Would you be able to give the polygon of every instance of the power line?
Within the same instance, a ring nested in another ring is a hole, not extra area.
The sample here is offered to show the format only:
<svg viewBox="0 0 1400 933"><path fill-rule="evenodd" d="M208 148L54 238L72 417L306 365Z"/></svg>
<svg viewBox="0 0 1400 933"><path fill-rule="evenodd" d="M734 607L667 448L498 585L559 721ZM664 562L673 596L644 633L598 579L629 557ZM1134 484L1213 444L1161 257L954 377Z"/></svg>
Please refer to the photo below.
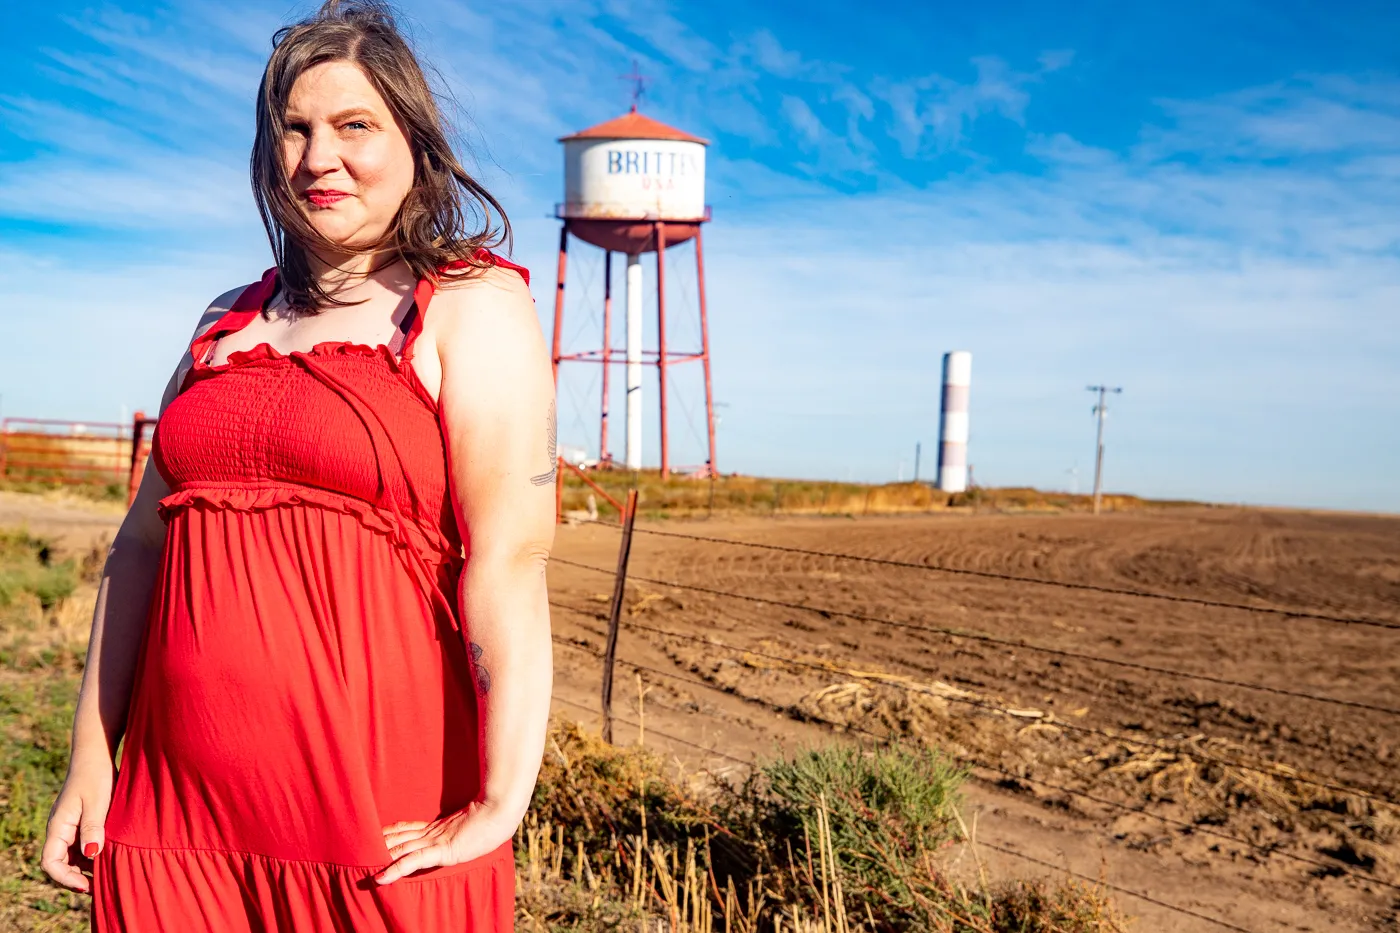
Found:
<svg viewBox="0 0 1400 933"><path fill-rule="evenodd" d="M991 644L1129 669L1228 686L1345 707L1400 716L1400 709L1299 691L1116 659L1039 645L1021 640L1001 638L974 631L891 620L855 613L758 597L673 581L642 577L632 574L634 580L728 598L814 613L828 617L836 616L869 623L978 641ZM612 571L560 558L551 558L565 565L607 574Z"/></svg>
<svg viewBox="0 0 1400 933"><path fill-rule="evenodd" d="M832 559L920 570L1099 593L1103 594L1160 600L1334 623L1358 625L1400 630L1400 623L1372 619L1338 616L1306 611L1219 601L1196 597L1157 593L1069 581L1060 581L987 571L815 550L637 527L637 533L828 558ZM617 523L601 521L597 524L620 529Z"/></svg>

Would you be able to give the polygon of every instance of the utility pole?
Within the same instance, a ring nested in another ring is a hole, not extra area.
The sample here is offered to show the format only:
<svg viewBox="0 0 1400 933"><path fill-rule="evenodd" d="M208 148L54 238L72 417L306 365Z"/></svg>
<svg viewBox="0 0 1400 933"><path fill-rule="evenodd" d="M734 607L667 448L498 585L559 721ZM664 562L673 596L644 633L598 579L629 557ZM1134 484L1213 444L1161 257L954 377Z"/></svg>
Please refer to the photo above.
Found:
<svg viewBox="0 0 1400 933"><path fill-rule="evenodd" d="M1093 497L1093 514L1098 515L1100 511L1101 495L1102 470L1104 450L1103 436L1105 419L1107 411L1106 402L1106 394L1111 392L1117 394L1123 391L1122 387L1109 387L1101 385L1087 387L1088 391L1098 392L1098 403L1093 410L1097 418L1097 437Z"/></svg>
<svg viewBox="0 0 1400 933"><path fill-rule="evenodd" d="M916 449L914 463L914 473L913 480L917 483L919 477L919 473L921 449L921 442L916 442Z"/></svg>

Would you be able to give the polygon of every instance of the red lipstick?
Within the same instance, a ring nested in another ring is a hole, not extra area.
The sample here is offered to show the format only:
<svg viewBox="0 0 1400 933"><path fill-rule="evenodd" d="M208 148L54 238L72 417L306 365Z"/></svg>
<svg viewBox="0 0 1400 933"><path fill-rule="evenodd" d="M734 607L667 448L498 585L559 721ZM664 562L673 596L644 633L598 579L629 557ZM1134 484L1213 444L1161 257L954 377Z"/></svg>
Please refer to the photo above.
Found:
<svg viewBox="0 0 1400 933"><path fill-rule="evenodd" d="M316 207L329 207L341 200L350 196L347 192L331 189L308 189L304 194L305 198Z"/></svg>

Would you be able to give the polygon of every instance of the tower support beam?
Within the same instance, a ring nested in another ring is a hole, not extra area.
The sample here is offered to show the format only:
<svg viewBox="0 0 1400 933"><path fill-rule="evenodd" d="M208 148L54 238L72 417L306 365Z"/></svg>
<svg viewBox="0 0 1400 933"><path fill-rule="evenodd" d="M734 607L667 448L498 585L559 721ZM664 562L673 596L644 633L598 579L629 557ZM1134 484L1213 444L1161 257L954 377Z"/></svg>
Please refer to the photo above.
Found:
<svg viewBox="0 0 1400 933"><path fill-rule="evenodd" d="M628 254L626 301L626 430L625 463L629 470L640 470L642 465L642 292L643 278L640 254Z"/></svg>
<svg viewBox="0 0 1400 933"><path fill-rule="evenodd" d="M654 226L657 261L658 352L659 393L660 441L660 472L663 480L669 477L670 467L667 422L667 365L665 299L665 265L666 231L664 222L657 221Z"/></svg>

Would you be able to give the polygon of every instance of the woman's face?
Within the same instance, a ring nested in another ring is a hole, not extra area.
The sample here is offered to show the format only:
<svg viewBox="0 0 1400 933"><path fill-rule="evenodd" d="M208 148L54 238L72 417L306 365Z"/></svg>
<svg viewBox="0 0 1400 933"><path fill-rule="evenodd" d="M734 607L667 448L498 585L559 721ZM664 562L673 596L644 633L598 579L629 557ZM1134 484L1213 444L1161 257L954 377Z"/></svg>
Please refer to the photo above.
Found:
<svg viewBox="0 0 1400 933"><path fill-rule="evenodd" d="M405 132L380 94L357 65L347 62L328 62L310 68L297 78L290 93L285 116L286 131L283 148L286 171L293 190L312 227L334 244L360 249L373 243L388 229L414 181L413 154Z"/></svg>

